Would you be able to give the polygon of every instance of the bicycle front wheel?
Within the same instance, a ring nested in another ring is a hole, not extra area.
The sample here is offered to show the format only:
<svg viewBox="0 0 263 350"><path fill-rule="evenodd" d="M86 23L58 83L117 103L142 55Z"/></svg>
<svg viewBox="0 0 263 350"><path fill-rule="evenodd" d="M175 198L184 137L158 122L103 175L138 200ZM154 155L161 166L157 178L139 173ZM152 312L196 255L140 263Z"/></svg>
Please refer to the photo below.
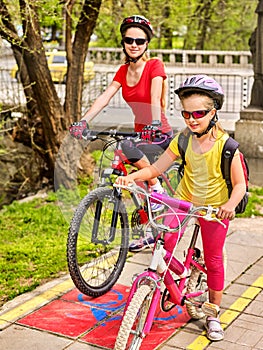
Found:
<svg viewBox="0 0 263 350"><path fill-rule="evenodd" d="M173 196L175 193L175 191L179 183L181 178L179 172L180 163L175 162L164 172L166 173L162 174L161 179L162 185L170 196Z"/></svg>
<svg viewBox="0 0 263 350"><path fill-rule="evenodd" d="M148 285L141 285L136 291L124 315L117 337L115 344L114 350L122 350L126 349L135 350L139 349L143 339L142 331L143 331L148 313L151 304L152 298L152 288ZM130 343L129 340L130 335L131 336Z"/></svg>
<svg viewBox="0 0 263 350"><path fill-rule="evenodd" d="M95 189L83 198L76 210L70 224L67 243L67 258L70 275L76 287L84 294L93 297L97 297L104 294L109 291L116 282L122 271L127 257L129 240L129 229L128 218L125 206L121 199L115 195L113 189L104 187Z"/></svg>

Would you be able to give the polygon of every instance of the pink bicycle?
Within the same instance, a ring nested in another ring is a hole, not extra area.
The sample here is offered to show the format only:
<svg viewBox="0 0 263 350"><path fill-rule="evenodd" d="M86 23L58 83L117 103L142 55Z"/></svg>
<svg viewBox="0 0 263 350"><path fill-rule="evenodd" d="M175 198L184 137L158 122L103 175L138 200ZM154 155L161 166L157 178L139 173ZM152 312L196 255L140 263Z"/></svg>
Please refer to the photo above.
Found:
<svg viewBox="0 0 263 350"><path fill-rule="evenodd" d="M143 193L147 199L146 202L149 207L151 201L160 202L166 205L167 209L164 213L157 217L153 218L149 209L149 221L151 226L158 230L158 234L151 261L147 270L135 276L131 288L124 311L120 328L117 337L114 350L134 349L139 349L143 340L150 331L152 326L156 309L161 297L161 307L163 311L168 311L177 305L186 306L187 311L191 318L200 319L206 315L217 317L219 311L217 306L207 301L206 269L201 252L196 246L199 230L200 229L197 218L201 216L207 220L215 220L225 225L215 217L217 209L207 206L194 207L193 204L186 201L176 199L163 194L153 193L149 195L141 188L135 184L124 188L133 193ZM184 232L187 225L192 218L196 218L192 236L183 264L175 256L176 247ZM177 234L176 243L171 252L165 248L166 235ZM175 273L179 278L175 281L171 273ZM164 283L165 288L163 294L161 291L161 284Z"/></svg>

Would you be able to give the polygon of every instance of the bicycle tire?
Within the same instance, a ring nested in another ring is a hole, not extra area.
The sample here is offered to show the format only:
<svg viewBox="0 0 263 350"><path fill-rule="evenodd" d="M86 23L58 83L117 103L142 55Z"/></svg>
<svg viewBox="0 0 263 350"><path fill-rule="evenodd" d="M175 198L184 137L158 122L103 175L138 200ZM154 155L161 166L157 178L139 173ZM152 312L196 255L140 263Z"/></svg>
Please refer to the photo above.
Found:
<svg viewBox="0 0 263 350"><path fill-rule="evenodd" d="M163 187L170 196L173 196L176 189L181 179L179 172L178 172L180 164L176 162L175 161L165 172L163 177L163 175L161 176L161 180L160 178ZM166 183L164 176L165 176L167 179L169 184ZM171 185L172 190L169 188Z"/></svg>
<svg viewBox="0 0 263 350"><path fill-rule="evenodd" d="M143 339L140 335L141 332L144 327L146 319L151 303L152 297L148 298L152 291L151 287L148 285L141 285L136 291L133 296L129 304L122 320L120 328L115 343L114 350L125 350L123 349L135 350L139 349ZM131 343L127 346L128 341L130 335L132 335L132 339ZM133 325L135 325L135 329L133 332Z"/></svg>
<svg viewBox="0 0 263 350"><path fill-rule="evenodd" d="M109 291L119 278L124 266L128 252L129 236L129 228L128 217L124 203L118 198L114 196L112 188L106 187L102 187L94 190L84 197L77 208L71 221L68 234L67 247L67 259L69 272L72 280L76 287L84 294L93 297L97 297L102 295ZM119 201L119 209L117 215L116 230L114 240L111 234L113 208L116 201ZM95 220L95 211L98 206L101 208L99 219Z"/></svg>
<svg viewBox="0 0 263 350"><path fill-rule="evenodd" d="M206 289L207 286L206 281L206 276L204 273L194 266L192 266L192 268L190 276L187 284L186 293L192 293L197 291ZM197 320L202 318L206 316L205 315L202 310L202 309L194 305L188 304L186 304L186 309L190 317ZM208 298L208 292L206 292L198 298L193 299L196 301L203 302L205 302ZM201 257L196 260L201 264L205 263L204 262L202 257Z"/></svg>

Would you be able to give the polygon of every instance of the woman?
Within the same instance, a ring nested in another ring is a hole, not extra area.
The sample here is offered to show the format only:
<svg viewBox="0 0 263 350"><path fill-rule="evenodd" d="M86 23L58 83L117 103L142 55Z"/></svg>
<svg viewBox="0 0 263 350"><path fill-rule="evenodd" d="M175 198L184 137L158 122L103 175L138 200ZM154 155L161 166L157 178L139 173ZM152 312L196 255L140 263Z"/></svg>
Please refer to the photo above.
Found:
<svg viewBox="0 0 263 350"><path fill-rule="evenodd" d="M134 131L139 132L144 131L146 136L154 131L158 131L157 135L150 144L146 141L137 143L130 141L125 141L122 145L123 151L128 159L139 169L141 169L153 162L155 156L163 152L168 146L172 136L172 129L165 115L166 76L163 64L160 59L149 59L147 53L148 45L153 35L153 30L151 24L145 17L134 15L124 19L120 27L120 30L122 38L121 42L125 56L125 64L119 68L113 80L103 94L98 97L91 107L85 114L82 119L82 123L79 122L72 125L70 130L73 136L76 131L79 133L88 126L85 122L90 123L94 118L110 101L120 88L122 88L122 96L131 108L135 117L134 122ZM130 251L140 251L154 242L153 236L151 236L146 239L141 239L137 242L132 243L130 247ZM149 179L150 190L154 191L163 192L163 188L157 178ZM163 206L159 204L152 204L152 211L162 210Z"/></svg>
<svg viewBox="0 0 263 350"><path fill-rule="evenodd" d="M228 199L228 190L220 168L222 150L228 135L218 123L217 110L221 109L224 97L222 88L215 80L203 75L196 75L185 80L175 92L179 97L183 108L182 115L186 124L186 131L191 133L185 155L184 175L176 191L178 198L186 200L196 205L211 205L219 208L217 217L224 222L225 227L216 222L199 219L201 230L205 261L207 269L207 282L209 290L209 301L220 308L224 285L223 249L229 223L235 216L235 208L243 197L246 190L245 180L239 155L237 149L231 164L231 181L234 189ZM124 177L119 177L115 183L125 185L137 179L146 180L157 176L168 168L180 155L178 148L178 135L176 135L167 149L153 165ZM219 318L207 317L205 325L208 338L213 341L222 340L224 335ZM166 242L166 246L172 243Z"/></svg>

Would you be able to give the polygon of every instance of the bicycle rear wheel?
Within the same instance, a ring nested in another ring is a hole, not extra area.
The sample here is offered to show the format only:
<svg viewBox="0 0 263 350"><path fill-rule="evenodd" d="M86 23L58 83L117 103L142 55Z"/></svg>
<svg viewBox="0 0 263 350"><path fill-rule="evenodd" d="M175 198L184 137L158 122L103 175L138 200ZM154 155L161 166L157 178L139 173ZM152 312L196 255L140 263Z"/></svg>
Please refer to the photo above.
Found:
<svg viewBox="0 0 263 350"><path fill-rule="evenodd" d="M187 288L186 292L188 293L192 293L197 291L206 290L207 288L207 277L205 273L204 273L194 266L192 266L192 270L187 284ZM194 305L188 304L186 304L186 308L188 313L191 318L196 319L200 319L204 317L205 317L205 313L202 311L201 307L198 307ZM197 301L196 302L200 303L200 305L207 301L208 301L208 292L206 292L193 300ZM226 271L227 261L227 256L225 248L224 247L223 254L223 258L224 268ZM204 265L204 259L202 255L201 253L201 255L197 260L198 264Z"/></svg>
<svg viewBox="0 0 263 350"><path fill-rule="evenodd" d="M152 299L152 288L148 285L141 285L136 291L132 298L130 303L124 315L117 337L115 344L114 350L122 350L126 349L135 350L139 349L141 344L143 340L142 333L146 320L151 303ZM128 345L129 338L131 335L131 339Z"/></svg>
<svg viewBox="0 0 263 350"><path fill-rule="evenodd" d="M207 282L206 275L204 273L194 266L192 266L192 269L191 274L188 281L187 286L186 292L189 293L198 292L196 291L206 290L207 286ZM205 315L202 310L201 308L201 304L206 301L208 300L208 292L205 292L205 293L198 297L193 300L199 303L200 303L200 307L190 304L186 304L186 308L188 313L191 318L196 319L200 319L204 317ZM201 265L205 263L202 257L201 257L197 259L197 262L201 264Z"/></svg>
<svg viewBox="0 0 263 350"><path fill-rule="evenodd" d="M129 229L128 218L125 206L121 199L115 195L113 189L104 187L95 189L82 199L73 216L68 233L67 248L67 257L69 272L72 279L75 285L83 294L95 297L102 295L109 291L116 282L122 271L127 257L129 240Z"/></svg>

